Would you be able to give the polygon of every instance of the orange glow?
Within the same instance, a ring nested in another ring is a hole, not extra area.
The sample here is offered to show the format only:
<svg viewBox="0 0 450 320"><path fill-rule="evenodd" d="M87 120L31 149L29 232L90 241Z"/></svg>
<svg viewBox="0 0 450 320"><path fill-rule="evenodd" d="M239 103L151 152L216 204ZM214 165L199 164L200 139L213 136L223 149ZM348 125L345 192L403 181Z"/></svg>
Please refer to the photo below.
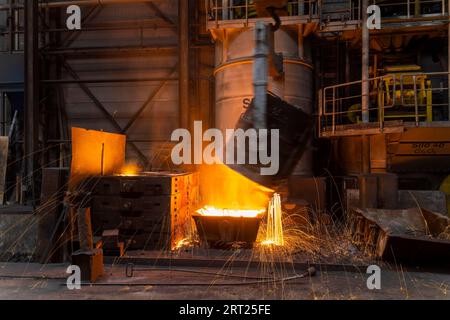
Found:
<svg viewBox="0 0 450 320"><path fill-rule="evenodd" d="M270 197L274 191L256 183L226 166L222 164L215 165L204 165L200 167L200 190L202 203L211 208L222 209L226 209L229 214L238 214L232 210L253 210L253 216L256 209L259 215L263 209L268 207Z"/></svg>
<svg viewBox="0 0 450 320"><path fill-rule="evenodd" d="M137 176L141 170L140 171L140 167L136 164L132 163L127 163L129 164L124 165L121 170L119 175L122 176Z"/></svg>
<svg viewBox="0 0 450 320"><path fill-rule="evenodd" d="M176 243L176 245L173 249L173 250L177 250L188 247L192 246L192 241L190 239L186 238L184 238Z"/></svg>
<svg viewBox="0 0 450 320"><path fill-rule="evenodd" d="M248 218L255 218L265 213L266 209L252 210L241 210L219 209L214 207L208 206L205 207L197 211L197 213L203 216L224 217Z"/></svg>
<svg viewBox="0 0 450 320"><path fill-rule="evenodd" d="M110 175L119 172L120 168L124 166L125 156L126 135L123 135L72 127L72 149L71 172L69 187L72 190L84 179L91 176L106 175Z"/></svg>
<svg viewBox="0 0 450 320"><path fill-rule="evenodd" d="M281 199L279 194L275 193L269 204L267 219L266 239L262 243L263 245L267 245L284 246L284 237L282 217Z"/></svg>

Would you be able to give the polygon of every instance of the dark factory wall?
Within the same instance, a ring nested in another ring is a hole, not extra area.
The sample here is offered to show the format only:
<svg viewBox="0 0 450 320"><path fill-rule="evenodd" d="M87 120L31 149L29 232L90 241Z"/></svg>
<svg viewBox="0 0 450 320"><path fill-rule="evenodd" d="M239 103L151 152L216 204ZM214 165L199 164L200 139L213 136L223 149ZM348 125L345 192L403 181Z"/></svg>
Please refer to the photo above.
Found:
<svg viewBox="0 0 450 320"><path fill-rule="evenodd" d="M100 47L108 49L96 50L95 54L78 54L69 56L67 63L78 75L80 79L103 79L110 80L124 79L161 78L159 81L145 82L101 83L87 84L88 88L120 125L123 129L140 108L147 102L150 97L155 96L128 131L128 139L134 141L143 154L149 158L160 151L165 141L169 141L171 132L179 126L178 110L177 51L178 35L175 27L177 20L177 0L157 1L158 8L173 24L166 22L159 18L147 3L104 6L98 14L82 27L86 28L124 26L124 30L110 30L81 33L67 50L75 48L80 51L91 52ZM79 126L84 128L109 131L116 131L114 127L78 84L67 84L63 86L66 110L70 126ZM137 156L131 148L128 153L131 159ZM66 71L62 79L73 79ZM175 80L162 80L167 77L175 78ZM146 26L139 29L139 25Z"/></svg>

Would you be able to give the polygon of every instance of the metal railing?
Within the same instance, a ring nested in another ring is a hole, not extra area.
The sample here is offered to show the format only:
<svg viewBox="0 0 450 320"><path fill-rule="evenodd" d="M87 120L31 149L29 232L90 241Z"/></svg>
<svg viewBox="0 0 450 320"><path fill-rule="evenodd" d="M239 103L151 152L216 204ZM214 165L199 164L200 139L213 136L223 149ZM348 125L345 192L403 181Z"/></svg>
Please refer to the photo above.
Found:
<svg viewBox="0 0 450 320"><path fill-rule="evenodd" d="M257 18L254 0L205 0L206 10L208 14L208 18L209 22L213 21L217 23L220 21L239 20L243 20L247 21L254 18ZM297 16L308 17L311 19L318 16L319 10L319 4L320 0L292 0L288 2L286 13L287 11L287 16Z"/></svg>
<svg viewBox="0 0 450 320"><path fill-rule="evenodd" d="M450 107L449 72L435 72L433 73L395 73L369 79L368 81L371 89L369 95L369 124L382 131L388 122L395 120L417 127L424 123L429 123L435 121L449 121ZM326 87L319 92L319 134L335 134L340 130L344 130L354 128L363 123L363 111L361 107L363 98L361 91L363 80Z"/></svg>
<svg viewBox="0 0 450 320"><path fill-rule="evenodd" d="M2 10L0 10L0 52L5 52L24 51L24 34L23 7L18 7L18 5L23 5L23 1L13 0L9 0L7 5L4 6Z"/></svg>
<svg viewBox="0 0 450 320"><path fill-rule="evenodd" d="M317 19L321 24L325 24L336 21L340 22L357 21L362 21L362 0L294 0L288 2L287 10L284 16L293 17L303 17L310 20ZM369 3L379 5L381 12L381 19L385 21L400 22L423 18L442 17L447 17L448 11L447 0L423 0L419 1L411 0L389 1L374 0ZM248 23L249 19L257 18L253 0L205 0L206 11L208 12L208 22L214 22L217 24L222 21L244 20Z"/></svg>
<svg viewBox="0 0 450 320"><path fill-rule="evenodd" d="M373 0L373 3L379 6L381 10L381 17L390 19L394 18L409 19L422 16L427 16L446 15L448 9L446 4L448 0L423 0L419 1L411 0L406 0L395 2L389 1L387 4L386 1Z"/></svg>

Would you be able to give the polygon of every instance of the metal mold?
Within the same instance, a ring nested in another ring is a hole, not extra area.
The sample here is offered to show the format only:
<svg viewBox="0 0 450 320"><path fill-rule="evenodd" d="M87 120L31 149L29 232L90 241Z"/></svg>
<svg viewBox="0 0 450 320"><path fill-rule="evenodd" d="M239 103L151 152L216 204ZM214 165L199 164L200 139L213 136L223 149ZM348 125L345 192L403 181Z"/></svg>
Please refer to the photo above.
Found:
<svg viewBox="0 0 450 320"><path fill-rule="evenodd" d="M261 219L260 217L252 218L230 217L226 217L204 216L196 214L192 216L195 222L199 236L201 241L208 244L211 247L230 247L235 243L245 243L247 247L252 247L254 242L256 241Z"/></svg>

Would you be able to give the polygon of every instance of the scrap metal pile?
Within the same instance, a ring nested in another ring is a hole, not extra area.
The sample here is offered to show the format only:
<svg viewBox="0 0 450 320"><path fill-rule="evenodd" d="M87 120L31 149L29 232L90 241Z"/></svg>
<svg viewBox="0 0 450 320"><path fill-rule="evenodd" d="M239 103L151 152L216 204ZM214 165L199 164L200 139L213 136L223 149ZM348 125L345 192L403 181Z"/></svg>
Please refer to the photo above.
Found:
<svg viewBox="0 0 450 320"><path fill-rule="evenodd" d="M350 222L353 243L368 255L385 260L396 262L412 262L417 263L421 262L440 265L444 263L450 263L450 220L448 217L419 208L414 208L406 210L368 209L352 209L350 212Z"/></svg>

